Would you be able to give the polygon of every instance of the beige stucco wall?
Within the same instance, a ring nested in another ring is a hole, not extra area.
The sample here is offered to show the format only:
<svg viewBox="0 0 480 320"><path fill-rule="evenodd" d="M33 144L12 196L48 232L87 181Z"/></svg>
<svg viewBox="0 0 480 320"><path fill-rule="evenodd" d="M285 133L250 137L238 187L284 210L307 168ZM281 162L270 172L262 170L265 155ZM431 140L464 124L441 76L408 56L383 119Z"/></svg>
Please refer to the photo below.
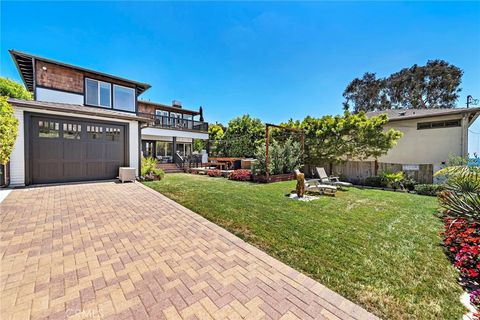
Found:
<svg viewBox="0 0 480 320"><path fill-rule="evenodd" d="M417 130L417 123L422 122L428 122L457 119L461 119L460 115L433 117L421 119L416 119L391 122L385 126L387 130L391 128L401 131L404 135L390 151L385 155L378 159L382 162L404 164L440 164L445 161L452 155L462 156L462 149L461 145L462 139L462 127L442 128Z"/></svg>

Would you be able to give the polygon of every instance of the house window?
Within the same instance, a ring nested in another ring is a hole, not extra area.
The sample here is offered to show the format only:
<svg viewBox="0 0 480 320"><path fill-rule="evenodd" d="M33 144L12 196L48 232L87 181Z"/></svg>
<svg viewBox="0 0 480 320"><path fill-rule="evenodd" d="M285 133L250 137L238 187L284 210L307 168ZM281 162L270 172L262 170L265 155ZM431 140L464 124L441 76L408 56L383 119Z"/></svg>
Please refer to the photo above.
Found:
<svg viewBox="0 0 480 320"><path fill-rule="evenodd" d="M189 115L185 114L183 115L184 123L184 127L190 129L194 128L193 127L193 115Z"/></svg>
<svg viewBox="0 0 480 320"><path fill-rule="evenodd" d="M109 83L91 79L87 78L85 86L86 90L86 104L89 105L111 108L111 84Z"/></svg>
<svg viewBox="0 0 480 320"><path fill-rule="evenodd" d="M171 157L172 155L172 144L171 142L157 141L156 142L156 156L159 157Z"/></svg>
<svg viewBox="0 0 480 320"><path fill-rule="evenodd" d="M131 88L121 86L117 85L114 85L114 109L122 110L131 112L135 112L135 90Z"/></svg>
<svg viewBox="0 0 480 320"><path fill-rule="evenodd" d="M457 119L459 120L450 120L431 122L425 122L417 123L417 130L430 129L443 128L456 127L460 127L461 125L461 120Z"/></svg>

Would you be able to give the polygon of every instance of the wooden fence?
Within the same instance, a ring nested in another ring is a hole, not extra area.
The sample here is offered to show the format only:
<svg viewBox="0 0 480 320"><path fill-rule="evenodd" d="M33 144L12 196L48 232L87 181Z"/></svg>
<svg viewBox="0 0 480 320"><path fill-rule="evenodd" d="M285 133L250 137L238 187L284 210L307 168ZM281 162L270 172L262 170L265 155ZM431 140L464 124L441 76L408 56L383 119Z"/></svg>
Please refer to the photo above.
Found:
<svg viewBox="0 0 480 320"><path fill-rule="evenodd" d="M368 177L375 176L375 172L378 174L385 171L394 172L404 171L409 177L420 183L433 183L433 164L422 164L418 165L418 171L406 171L402 170L402 164L385 163L379 162L377 164L378 166L376 171L375 169L376 161L348 161L343 163L328 164L328 163L312 165L305 165L305 169L304 171L307 177L312 177L316 176L315 167L324 167L327 173L331 175L341 176L343 179L356 184L360 184Z"/></svg>

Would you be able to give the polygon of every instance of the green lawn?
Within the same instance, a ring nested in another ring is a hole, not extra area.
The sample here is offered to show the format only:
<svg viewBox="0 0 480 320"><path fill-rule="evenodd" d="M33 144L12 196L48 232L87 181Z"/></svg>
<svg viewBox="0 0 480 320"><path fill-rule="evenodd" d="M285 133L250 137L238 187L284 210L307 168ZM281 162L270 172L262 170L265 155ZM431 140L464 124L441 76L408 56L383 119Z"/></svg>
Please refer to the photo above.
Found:
<svg viewBox="0 0 480 320"><path fill-rule="evenodd" d="M460 319L464 311L459 301L461 290L456 281L456 274L442 251L440 235L441 223L434 215L437 207L436 198L377 190L362 190L355 188L337 192L336 198L323 196L318 200L306 203L291 200L284 195L294 189L295 182L280 182L266 185L231 181L221 178L182 174L169 174L162 181L145 184L230 231L266 252L364 307L368 310L386 319Z"/></svg>

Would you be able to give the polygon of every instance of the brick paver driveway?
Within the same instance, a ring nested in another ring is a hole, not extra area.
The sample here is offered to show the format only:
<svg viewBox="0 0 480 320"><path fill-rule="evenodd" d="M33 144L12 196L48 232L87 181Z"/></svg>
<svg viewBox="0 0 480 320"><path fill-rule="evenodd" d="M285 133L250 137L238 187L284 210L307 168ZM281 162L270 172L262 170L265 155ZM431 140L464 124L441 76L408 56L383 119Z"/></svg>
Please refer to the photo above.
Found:
<svg viewBox="0 0 480 320"><path fill-rule="evenodd" d="M71 318L82 319L167 318L200 319L281 318L370 319L374 316L313 280L297 272L187 209L138 183L122 184L104 182L30 188L15 190L0 204L1 230L0 254L1 258L1 319L58 319Z"/></svg>

